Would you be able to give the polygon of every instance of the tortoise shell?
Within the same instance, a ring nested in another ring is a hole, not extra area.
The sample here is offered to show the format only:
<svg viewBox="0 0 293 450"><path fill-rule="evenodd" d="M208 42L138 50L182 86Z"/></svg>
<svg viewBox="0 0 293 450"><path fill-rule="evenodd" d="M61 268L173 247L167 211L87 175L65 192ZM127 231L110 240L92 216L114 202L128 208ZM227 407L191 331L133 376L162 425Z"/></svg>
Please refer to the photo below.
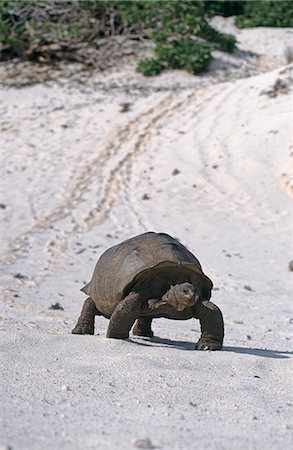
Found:
<svg viewBox="0 0 293 450"><path fill-rule="evenodd" d="M148 280L156 280L152 285L152 289L159 296L163 294L167 286L179 282L191 282L201 289L201 300L210 300L213 283L203 272L200 264L196 257L177 240L167 234L148 232L129 239L106 250L99 259L96 265L91 281L81 289L94 301L97 307L106 317L110 317L118 303L133 290L148 289Z"/></svg>

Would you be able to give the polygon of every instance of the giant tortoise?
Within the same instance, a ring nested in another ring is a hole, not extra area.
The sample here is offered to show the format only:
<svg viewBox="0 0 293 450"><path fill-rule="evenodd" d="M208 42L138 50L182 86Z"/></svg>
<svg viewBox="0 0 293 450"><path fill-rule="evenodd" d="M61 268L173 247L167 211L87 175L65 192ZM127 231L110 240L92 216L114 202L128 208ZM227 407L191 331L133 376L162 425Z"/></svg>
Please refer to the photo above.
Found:
<svg viewBox="0 0 293 450"><path fill-rule="evenodd" d="M224 334L223 318L220 309L210 301L213 283L203 272L200 263L193 254L189 251L176 239L164 233L147 232L129 239L110 248L102 254L96 265L91 281L81 289L88 297L84 303L81 314L75 327L72 331L73 334L94 334L94 321L95 315L102 315L110 320L106 336L110 338L127 339L134 322L133 335L153 337L151 326L152 319L161 317L179 320L186 320L194 317L200 320L201 330L201 336L196 345L196 350L221 350Z"/></svg>

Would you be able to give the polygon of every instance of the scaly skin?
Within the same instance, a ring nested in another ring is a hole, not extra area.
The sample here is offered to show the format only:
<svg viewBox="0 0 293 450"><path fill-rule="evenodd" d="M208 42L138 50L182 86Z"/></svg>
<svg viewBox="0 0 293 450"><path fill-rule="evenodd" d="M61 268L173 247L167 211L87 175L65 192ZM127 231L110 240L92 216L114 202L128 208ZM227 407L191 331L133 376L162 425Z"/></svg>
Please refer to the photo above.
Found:
<svg viewBox="0 0 293 450"><path fill-rule="evenodd" d="M201 336L195 347L196 350L221 350L224 336L224 325L223 318L222 314L220 310L216 305L209 301L203 301L195 305L193 309L196 316L200 321L201 329Z"/></svg>
<svg viewBox="0 0 293 450"><path fill-rule="evenodd" d="M196 350L221 350L224 336L224 326L222 314L219 308L210 301L206 301L198 302L191 307L179 311L162 300L150 300L151 304L156 304L156 308L148 309L138 293L130 293L126 298L119 303L111 316L106 337L112 338L123 339L128 339L130 330L137 318L137 321L133 329L133 334L138 336L153 337L154 334L151 328L152 319L155 317L166 317L181 320L185 320L194 317L200 320L201 330L201 336L195 347ZM72 331L73 334L94 334L94 316L102 314L96 307L92 300L89 297L84 303L82 311L76 326Z"/></svg>
<svg viewBox="0 0 293 450"><path fill-rule="evenodd" d="M107 332L107 338L127 339L129 337L129 333L135 321L138 317L141 311L142 307L142 303L141 299L140 294L132 292L118 304L111 316Z"/></svg>
<svg viewBox="0 0 293 450"><path fill-rule="evenodd" d="M139 336L150 337L151 339L154 335L154 334L151 328L152 318L147 317L145 318L138 318L132 331L134 335Z"/></svg>
<svg viewBox="0 0 293 450"><path fill-rule="evenodd" d="M88 334L93 335L94 333L94 325L95 315L101 315L101 314L97 309L95 304L92 300L91 298L87 298L84 303L83 306L82 310L77 323L73 330L72 329L72 334Z"/></svg>

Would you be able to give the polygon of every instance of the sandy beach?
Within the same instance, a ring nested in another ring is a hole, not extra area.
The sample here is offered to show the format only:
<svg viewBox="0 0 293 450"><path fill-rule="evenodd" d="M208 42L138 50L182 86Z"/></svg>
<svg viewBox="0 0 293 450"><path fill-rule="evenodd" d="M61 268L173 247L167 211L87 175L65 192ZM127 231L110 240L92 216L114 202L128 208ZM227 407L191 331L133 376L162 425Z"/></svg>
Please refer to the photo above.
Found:
<svg viewBox="0 0 293 450"><path fill-rule="evenodd" d="M179 71L169 71L151 79L135 73L135 61L129 60L105 73L97 72L78 80L62 78L24 87L1 85L0 103L2 164L1 173L2 294L1 299L1 450L130 450L136 448L156 448L164 450L290 450L293 444L292 333L292 273L288 263L293 259L292 210L293 188L293 65L284 56L293 36L293 30L263 28L240 30L234 28L232 19L215 18L214 23L221 30L236 33L239 48L232 56L217 52L207 75L195 76ZM86 296L79 289L90 280L97 259L109 247L145 231L165 232L179 239L200 261L205 272L214 282L212 299L222 310L225 323L224 350L216 352L202 352L193 350L201 329L198 321L154 320L154 339L132 337L125 341L106 338L108 320L97 316L95 336L79 336L71 334ZM5 74L6 66L1 63L0 74ZM49 309L58 302L63 309Z"/></svg>

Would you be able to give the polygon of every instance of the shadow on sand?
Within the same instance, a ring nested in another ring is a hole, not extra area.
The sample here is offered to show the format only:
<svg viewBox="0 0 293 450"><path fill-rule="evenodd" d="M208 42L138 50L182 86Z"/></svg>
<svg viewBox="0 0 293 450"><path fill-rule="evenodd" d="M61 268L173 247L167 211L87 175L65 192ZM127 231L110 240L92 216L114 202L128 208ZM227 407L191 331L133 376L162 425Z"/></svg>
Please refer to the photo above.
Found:
<svg viewBox="0 0 293 450"><path fill-rule="evenodd" d="M250 348L240 347L226 347L224 346L222 351L237 353L251 355L268 358L283 359L289 358L293 353L293 352L288 351L284 351L265 349Z"/></svg>
<svg viewBox="0 0 293 450"><path fill-rule="evenodd" d="M156 336L152 338L141 338L129 339L134 343L138 345L145 346L168 347L178 348L179 349L189 351L194 351L195 347L195 342L180 341L172 340L165 338L161 338ZM230 352L234 353L250 355L267 358L286 359L293 355L293 352L265 349L252 348L240 347L236 347L224 346L221 352Z"/></svg>
<svg viewBox="0 0 293 450"><path fill-rule="evenodd" d="M152 338L142 337L134 338L136 339L130 338L131 342L136 343L134 344L145 346L166 347L173 347L184 350L194 350L195 348L195 342L180 341L172 340L166 338L162 338L155 336Z"/></svg>

